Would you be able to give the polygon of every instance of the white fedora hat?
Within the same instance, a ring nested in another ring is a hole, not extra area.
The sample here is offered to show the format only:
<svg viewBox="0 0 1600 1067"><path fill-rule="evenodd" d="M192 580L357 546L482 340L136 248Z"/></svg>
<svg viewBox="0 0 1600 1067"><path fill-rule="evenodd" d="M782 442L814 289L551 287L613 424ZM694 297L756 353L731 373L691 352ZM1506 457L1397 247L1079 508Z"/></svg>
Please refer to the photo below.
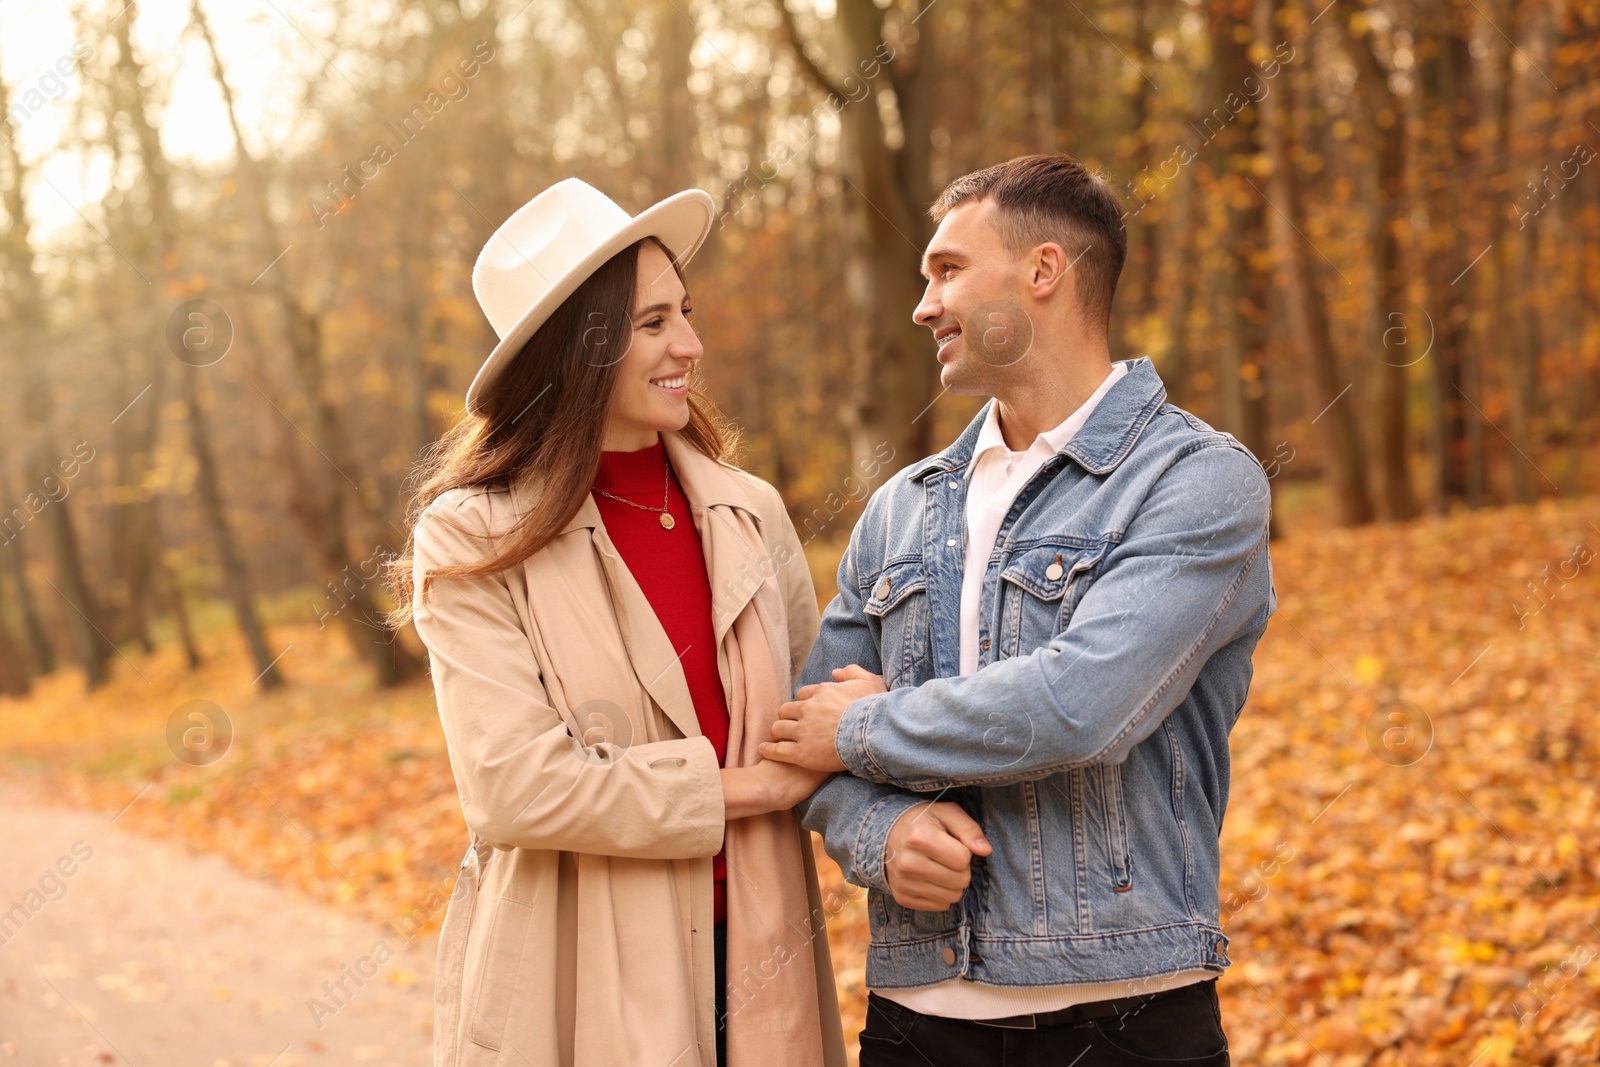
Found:
<svg viewBox="0 0 1600 1067"><path fill-rule="evenodd" d="M472 276L474 294L500 340L481 367L466 393L467 411L479 415L482 398L537 329L597 269L617 253L645 237L657 237L682 267L707 238L714 218L714 203L710 195L697 189L677 193L633 217L597 189L574 177L553 185L521 207L496 230L477 257Z"/></svg>

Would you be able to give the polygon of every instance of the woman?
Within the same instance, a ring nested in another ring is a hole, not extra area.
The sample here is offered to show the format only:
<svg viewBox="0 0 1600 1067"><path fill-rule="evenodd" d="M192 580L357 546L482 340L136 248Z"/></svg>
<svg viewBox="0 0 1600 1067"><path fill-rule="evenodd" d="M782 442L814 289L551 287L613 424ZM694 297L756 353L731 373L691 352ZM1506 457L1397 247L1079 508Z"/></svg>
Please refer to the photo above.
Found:
<svg viewBox="0 0 1600 1067"><path fill-rule="evenodd" d="M469 389L466 416L431 454L416 504L412 558L396 567L401 605L428 649L453 772L472 839L440 938L435 1021L437 1065L813 1067L844 1064L838 1010L810 846L790 809L825 776L761 759L757 751L818 630L815 597L795 531L772 487L724 462L730 442L711 405L688 381L702 355L678 267L703 243L713 218L710 197L690 190L633 218L588 184L568 179L521 207L490 239L474 267L474 290L500 340Z"/></svg>

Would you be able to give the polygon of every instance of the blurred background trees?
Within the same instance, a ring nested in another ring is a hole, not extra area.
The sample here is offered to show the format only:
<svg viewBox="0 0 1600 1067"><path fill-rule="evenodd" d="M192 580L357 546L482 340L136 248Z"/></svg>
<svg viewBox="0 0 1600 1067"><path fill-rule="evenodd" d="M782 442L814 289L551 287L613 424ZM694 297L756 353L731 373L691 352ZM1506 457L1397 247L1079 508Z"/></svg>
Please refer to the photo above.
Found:
<svg viewBox="0 0 1600 1067"><path fill-rule="evenodd" d="M944 444L980 406L940 392L929 334L911 323L929 202L951 178L1022 152L1066 150L1101 170L1125 196L1130 252L1112 322L1115 357L1151 356L1175 401L1245 441L1266 464L1285 523L1392 521L1594 490L1592 401L1600 381L1600 0L1132 0L886 0L506 0L307 1L240 15L211 0L86 0L70 5L71 35L45 41L28 2L0 0L0 277L0 520L0 692L70 662L95 686L134 648L172 643L198 664L207 626L236 628L259 685L293 682L284 626L335 627L381 686L415 674L416 646L382 628L381 559L404 546L403 487L416 456L461 412L463 391L493 338L470 292L470 265L493 227L535 192L570 174L592 182L632 211L690 184L710 190L721 205L716 232L689 270L712 394L745 431L747 465L779 486L807 540L845 536L871 482ZM67 117L47 140L43 111ZM86 178L63 190L62 165Z"/></svg>

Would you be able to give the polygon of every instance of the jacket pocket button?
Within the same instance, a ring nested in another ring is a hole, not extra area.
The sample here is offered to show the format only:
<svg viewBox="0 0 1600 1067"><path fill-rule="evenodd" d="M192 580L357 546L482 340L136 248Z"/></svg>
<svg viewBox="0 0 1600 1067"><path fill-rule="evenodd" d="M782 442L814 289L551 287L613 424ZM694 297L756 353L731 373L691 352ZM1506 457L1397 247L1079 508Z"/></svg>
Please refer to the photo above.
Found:
<svg viewBox="0 0 1600 1067"><path fill-rule="evenodd" d="M947 966L954 966L957 957L954 949L948 946L943 949L942 956L944 961Z"/></svg>
<svg viewBox="0 0 1600 1067"><path fill-rule="evenodd" d="M1045 571L1045 576L1048 580L1053 581L1060 579L1064 572L1063 568L1060 563L1056 562L1050 564Z"/></svg>

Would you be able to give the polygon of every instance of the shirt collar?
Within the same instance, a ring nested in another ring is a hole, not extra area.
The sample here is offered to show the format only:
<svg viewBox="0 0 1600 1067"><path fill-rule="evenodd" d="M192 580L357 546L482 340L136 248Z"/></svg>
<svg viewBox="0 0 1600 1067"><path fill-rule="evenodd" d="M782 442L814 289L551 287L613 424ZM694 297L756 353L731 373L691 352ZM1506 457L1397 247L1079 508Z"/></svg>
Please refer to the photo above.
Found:
<svg viewBox="0 0 1600 1067"><path fill-rule="evenodd" d="M972 458L974 462L990 450L996 448L1008 449L1000 430L998 416L998 400L987 405L986 415L974 444Z"/></svg>
<svg viewBox="0 0 1600 1067"><path fill-rule="evenodd" d="M1165 403L1166 390L1149 356L1126 361L1128 369L1120 383L1110 391L1082 429L1060 453L1072 458L1092 474L1106 474L1113 470L1127 457L1146 428ZM946 473L964 468L971 462L973 446L990 407L997 403L991 399L969 421L956 440L942 451L917 461L902 472L907 479L920 482L937 473Z"/></svg>
<svg viewBox="0 0 1600 1067"><path fill-rule="evenodd" d="M1110 372L1088 399L1057 425L1041 433L1024 451L1028 451L1042 443L1052 455L1066 446L1087 421L1103 398L1128 371L1128 363L1113 363ZM992 448L1008 449L999 425L999 403L995 402L988 405L986 415L973 449L973 462Z"/></svg>

